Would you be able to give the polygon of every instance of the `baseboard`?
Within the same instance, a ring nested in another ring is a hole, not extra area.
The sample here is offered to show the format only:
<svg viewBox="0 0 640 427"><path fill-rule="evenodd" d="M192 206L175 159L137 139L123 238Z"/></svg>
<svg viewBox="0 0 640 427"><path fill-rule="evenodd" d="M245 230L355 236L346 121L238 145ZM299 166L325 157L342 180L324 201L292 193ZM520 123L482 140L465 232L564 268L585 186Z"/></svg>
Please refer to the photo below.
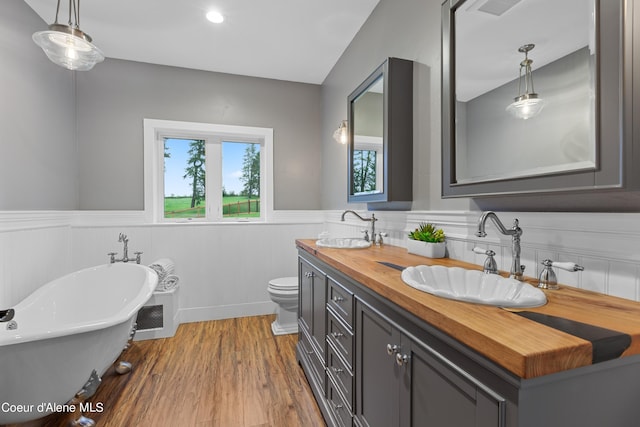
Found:
<svg viewBox="0 0 640 427"><path fill-rule="evenodd" d="M178 312L178 318L180 323L187 323L214 320L272 314L276 314L276 304L271 301L265 301L255 303L237 304L221 306L201 307L186 309L180 309Z"/></svg>

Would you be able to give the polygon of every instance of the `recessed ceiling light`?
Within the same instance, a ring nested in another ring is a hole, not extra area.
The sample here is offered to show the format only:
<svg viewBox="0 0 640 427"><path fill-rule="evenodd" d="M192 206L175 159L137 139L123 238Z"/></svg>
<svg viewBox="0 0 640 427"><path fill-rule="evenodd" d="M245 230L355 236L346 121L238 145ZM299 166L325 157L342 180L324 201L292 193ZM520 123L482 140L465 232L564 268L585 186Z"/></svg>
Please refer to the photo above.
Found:
<svg viewBox="0 0 640 427"><path fill-rule="evenodd" d="M211 11L206 14L206 17L210 22L215 23L222 23L224 20L224 16L219 12L215 11Z"/></svg>

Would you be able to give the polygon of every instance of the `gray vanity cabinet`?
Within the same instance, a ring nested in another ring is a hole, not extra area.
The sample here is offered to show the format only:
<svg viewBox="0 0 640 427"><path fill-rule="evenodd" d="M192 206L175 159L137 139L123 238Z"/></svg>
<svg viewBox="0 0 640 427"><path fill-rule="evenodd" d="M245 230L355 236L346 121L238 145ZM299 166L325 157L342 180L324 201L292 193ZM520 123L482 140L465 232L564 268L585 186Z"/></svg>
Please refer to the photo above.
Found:
<svg viewBox="0 0 640 427"><path fill-rule="evenodd" d="M413 426L498 427L504 425L505 401L499 396L423 343L413 338L388 318L360 300L356 304L357 325L356 332L356 370L357 422L364 427Z"/></svg>
<svg viewBox="0 0 640 427"><path fill-rule="evenodd" d="M500 427L508 424L505 420L506 402L501 397L432 347L430 335L356 282L300 249L299 264L299 342L297 348L297 357L305 373L327 425L339 427L441 426L472 427Z"/></svg>
<svg viewBox="0 0 640 427"><path fill-rule="evenodd" d="M635 403L640 395L640 355L622 357L532 378L521 378L470 348L458 338L446 334L415 314L402 308L345 272L362 268L363 263L344 264L325 252L326 262L316 256L314 250L299 246L300 297L299 318L300 329L297 356L328 426L333 427L468 427L561 427L623 427L639 425L640 406ZM371 254L376 257L384 255L384 249ZM334 262L343 266L345 270L333 266Z"/></svg>

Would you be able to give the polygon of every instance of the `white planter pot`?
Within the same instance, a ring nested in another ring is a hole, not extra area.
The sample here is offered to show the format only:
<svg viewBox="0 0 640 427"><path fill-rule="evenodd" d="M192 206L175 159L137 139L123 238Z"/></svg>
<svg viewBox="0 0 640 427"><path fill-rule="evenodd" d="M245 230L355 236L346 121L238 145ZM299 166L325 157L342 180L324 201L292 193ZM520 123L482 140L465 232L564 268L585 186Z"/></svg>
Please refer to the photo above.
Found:
<svg viewBox="0 0 640 427"><path fill-rule="evenodd" d="M431 258L444 258L446 249L446 242L432 243L410 239L407 239L407 248L409 253L411 253Z"/></svg>

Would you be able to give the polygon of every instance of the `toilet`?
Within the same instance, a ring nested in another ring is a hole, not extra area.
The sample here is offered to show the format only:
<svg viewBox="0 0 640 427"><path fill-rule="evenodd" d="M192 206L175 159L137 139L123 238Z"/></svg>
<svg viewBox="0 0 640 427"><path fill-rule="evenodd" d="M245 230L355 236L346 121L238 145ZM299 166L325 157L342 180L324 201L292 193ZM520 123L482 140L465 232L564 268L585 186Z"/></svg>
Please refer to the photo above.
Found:
<svg viewBox="0 0 640 427"><path fill-rule="evenodd" d="M294 333L298 332L297 314L298 302L298 277L281 277L269 281L268 290L271 300L278 305L277 310L277 315L276 319L272 324L272 330L274 335L281 335Z"/></svg>

